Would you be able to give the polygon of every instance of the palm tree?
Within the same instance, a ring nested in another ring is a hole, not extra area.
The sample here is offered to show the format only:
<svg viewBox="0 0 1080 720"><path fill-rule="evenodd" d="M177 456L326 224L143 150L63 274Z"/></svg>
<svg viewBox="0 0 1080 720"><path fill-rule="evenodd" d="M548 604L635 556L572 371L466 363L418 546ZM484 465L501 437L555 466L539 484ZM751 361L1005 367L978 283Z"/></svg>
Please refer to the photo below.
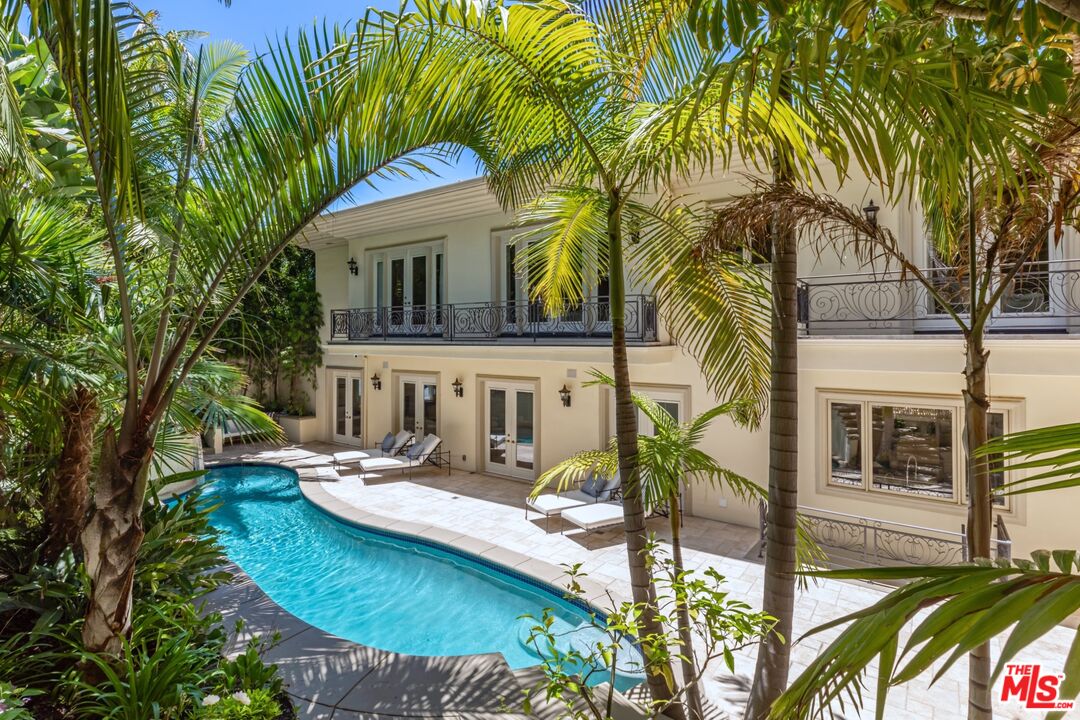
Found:
<svg viewBox="0 0 1080 720"><path fill-rule="evenodd" d="M1052 140L1034 151L1047 160L1041 173L1031 172L1022 191L1001 194L994 167L983 168L979 185L970 177L968 206L960 213L930 213L931 236L943 239L936 247L940 257L961 257L964 267L959 277L967 292L948 292L939 275L923 270L920 264L909 258L889 229L869 221L860 211L845 206L831 198L791 187L760 186L759 192L748 195L723 211L717 221L721 233L738 234L741 227L772 216L774 207L784 207L800 230L820 244L854 249L854 255L866 262L882 258L899 266L903 276L918 284L932 301L955 322L964 340L966 361L964 371L965 447L979 448L987 444L990 403L984 335L1007 290L1047 242L1059 242L1062 219L1073 218L1080 195L1073 181L1080 169L1080 136L1070 119L1044 134ZM969 452L967 466L968 503L967 544L972 558L992 558L993 500L990 465L986 458ZM989 646L972 647L970 716L979 717L991 712Z"/></svg>
<svg viewBox="0 0 1080 720"><path fill-rule="evenodd" d="M740 415L746 411L745 402L734 401L717 406L682 423L645 394L634 392L631 397L635 407L652 423L655 430L653 435L639 435L637 453L642 496L645 507L653 509L667 508L670 527L673 566L676 576L681 578L685 572L681 540L683 489L693 483L725 485L739 498L747 501L765 497L761 487L721 465L699 447L712 421L722 415ZM536 496L552 485L562 491L581 482L590 473L612 478L619 469L618 445L613 441L607 450L581 452L555 465L539 477L531 493ZM676 615L681 646L679 654L689 717L699 720L705 717L695 661L693 632L685 592L677 590L675 599ZM595 379L589 383L614 387L614 379L596 370L591 373Z"/></svg>
<svg viewBox="0 0 1080 720"><path fill-rule="evenodd" d="M843 138L849 152L830 158L842 179L852 159L891 199L902 201L914 195L943 217L960 215L967 192L966 157L1003 169L986 185L1013 196L1023 195L1029 179L1041 176L1039 159L1030 152L1034 134L1024 104L1026 97L1055 96L1061 73L1060 57L1038 55L1046 80L1021 68L1008 52L992 52L1016 40L995 33L1016 33L1016 24L990 13L965 14L970 8L949 3L899 9L889 3L819 2L810 1L769 8L745 2L695 3L694 27L717 49L729 50L731 73L769 87L773 97L786 99ZM774 240L773 412L770 429L770 505L764 610L779 618L777 632L763 639L748 716L761 719L786 685L791 650L781 638L790 634L793 603L797 482L795 476L796 430L795 237L803 218L800 209L781 199L804 191L778 172L772 185L757 184L752 195L777 201L760 205L753 218L735 207L756 204L749 196L722 210L707 247L726 249L746 241L748 229L770 227ZM984 717L989 704L986 686L972 683L972 717ZM972 534L986 539L970 546L985 549L990 537L985 513L968 524ZM984 473L975 470L972 496L985 508ZM996 78L1016 78L1015 87L1004 93ZM981 354L975 352L970 377L979 377ZM1048 43L1048 31L1032 34L1031 42ZM972 27L986 22L994 32L988 37ZM982 657L974 665L988 671L988 662ZM970 389L977 396L981 388L976 380ZM743 225L729 221L741 214Z"/></svg>
<svg viewBox="0 0 1080 720"><path fill-rule="evenodd" d="M628 233L649 241L651 230L666 239L640 243L657 250L638 264L653 269L668 311L665 317L675 336L701 359L713 389L762 402L766 394L766 353L761 296L751 281L717 262L699 263L680 227L683 208L669 197L651 206L636 199L729 156L736 144L749 155L759 147L782 143L805 168L811 165L811 146L832 148L830 135L812 133L786 106L770 106L754 91L741 106L698 101L702 88L716 78L723 64L719 54L701 49L686 21L690 3L649 0L586 3L580 7L556 0L527 3L469 3L445 0L419 4L418 11L368 24L338 52L342 71L336 80L344 109L356 106L353 65L363 61L363 49L381 34L389 45L423 42L429 67L457 88L472 81L475 100L464 113L482 120L482 137L474 148L501 203L507 208L528 206L526 217L544 216L546 228L531 239L547 238L528 254L531 292L554 315L582 300L589 271L597 269L608 278L617 443L624 488L624 525L634 601L646 607L645 634L659 631L654 591L644 559L645 527L637 458L637 431L626 344L626 286L633 273L625 246ZM649 674L650 692L660 702L675 692L658 673ZM677 251L663 258L663 247Z"/></svg>
<svg viewBox="0 0 1080 720"><path fill-rule="evenodd" d="M181 37L160 35L147 18L126 4L102 0L28 1L30 35L46 40L73 114L77 140L86 150L94 188L93 219L109 253L118 321L124 388L118 410L104 430L92 503L81 539L91 591L82 640L89 651L116 654L130 628L131 580L142 536L141 514L150 470L168 409L213 343L216 334L267 265L327 207L356 184L384 172L423 168L412 156L424 148L463 140L451 109L432 105L423 77L401 70L400 62L410 65L407 48L367 53L357 72L358 93L369 101L345 122L332 115L333 93L319 78L328 67L319 60L341 37L326 29L283 41L257 60L248 62L230 45L206 46L195 55L187 52ZM5 3L10 26L17 26L22 3Z"/></svg>

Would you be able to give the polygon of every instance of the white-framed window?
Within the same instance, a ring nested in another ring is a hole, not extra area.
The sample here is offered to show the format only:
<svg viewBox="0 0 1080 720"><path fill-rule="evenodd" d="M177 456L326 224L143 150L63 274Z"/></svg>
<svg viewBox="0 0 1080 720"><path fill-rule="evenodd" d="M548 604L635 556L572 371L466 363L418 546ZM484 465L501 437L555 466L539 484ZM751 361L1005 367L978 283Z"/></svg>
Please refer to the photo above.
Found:
<svg viewBox="0 0 1080 720"><path fill-rule="evenodd" d="M678 422L686 422L689 418L689 390L682 388L641 387L635 386L632 391L648 396ZM616 426L615 421L615 405L614 390L607 388L607 412L606 436L611 437L615 435ZM656 433L655 427L651 420L639 409L637 413L638 435L652 435Z"/></svg>
<svg viewBox="0 0 1080 720"><path fill-rule="evenodd" d="M836 391L820 393L824 426L822 476L827 487L875 495L886 495L933 503L965 505L967 501L967 471L963 449L963 402L961 397L892 395ZM1017 401L995 401L990 409L988 434L992 438L1011 432L1020 407ZM994 504L1003 511L1011 510L1009 498L997 497ZM990 480L995 488L1007 481L1003 473L995 473Z"/></svg>

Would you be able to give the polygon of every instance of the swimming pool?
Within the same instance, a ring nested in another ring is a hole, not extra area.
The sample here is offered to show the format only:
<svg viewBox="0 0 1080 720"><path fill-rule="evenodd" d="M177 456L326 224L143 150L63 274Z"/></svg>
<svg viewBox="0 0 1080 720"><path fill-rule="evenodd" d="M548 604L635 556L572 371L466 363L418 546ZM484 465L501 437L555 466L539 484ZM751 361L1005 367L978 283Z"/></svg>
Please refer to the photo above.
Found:
<svg viewBox="0 0 1080 720"><path fill-rule="evenodd" d="M365 645L412 655L459 655L500 652L514 669L537 665L542 660L525 641L534 622L520 616L527 614L539 618L546 607L554 612L561 649L586 646L606 638L590 625L588 611L563 599L557 589L533 585L453 551L347 525L331 518L302 498L295 472L272 465L223 466L210 471L203 485L203 497L221 503L211 517L229 558L244 570L275 603L310 624L328 632ZM631 686L642 679L631 671L620 677L619 686Z"/></svg>

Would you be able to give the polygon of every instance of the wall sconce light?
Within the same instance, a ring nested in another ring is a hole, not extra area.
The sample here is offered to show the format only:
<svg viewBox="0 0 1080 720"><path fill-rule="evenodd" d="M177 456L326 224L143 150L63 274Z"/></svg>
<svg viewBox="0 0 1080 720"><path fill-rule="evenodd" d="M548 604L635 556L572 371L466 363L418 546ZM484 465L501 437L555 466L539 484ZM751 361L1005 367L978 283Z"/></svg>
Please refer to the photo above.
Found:
<svg viewBox="0 0 1080 720"><path fill-rule="evenodd" d="M455 396L459 398L463 397L463 385L459 377L452 384L453 391Z"/></svg>
<svg viewBox="0 0 1080 720"><path fill-rule="evenodd" d="M877 219L878 212L880 209L874 202L872 198L867 206L862 209L868 223L873 227L877 227L878 222Z"/></svg>
<svg viewBox="0 0 1080 720"><path fill-rule="evenodd" d="M358 275L358 265L354 258L350 257L350 258L347 262L350 274L354 276Z"/></svg>
<svg viewBox="0 0 1080 720"><path fill-rule="evenodd" d="M565 383L564 385L559 391L560 398L564 407L571 407L571 392Z"/></svg>
<svg viewBox="0 0 1080 720"><path fill-rule="evenodd" d="M371 377L371 381L373 389L377 391L381 389L382 385L381 380L377 373Z"/></svg>

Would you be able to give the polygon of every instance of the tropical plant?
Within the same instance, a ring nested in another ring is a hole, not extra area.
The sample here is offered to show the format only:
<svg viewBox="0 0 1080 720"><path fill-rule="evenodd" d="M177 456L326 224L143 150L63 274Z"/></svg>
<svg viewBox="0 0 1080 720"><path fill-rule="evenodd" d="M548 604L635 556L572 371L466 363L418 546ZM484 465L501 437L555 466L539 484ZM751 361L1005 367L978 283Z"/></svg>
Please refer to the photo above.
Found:
<svg viewBox="0 0 1080 720"><path fill-rule="evenodd" d="M28 700L39 694L38 692L24 688L17 688L5 682L0 682L0 720L33 720L33 716L25 706Z"/></svg>
<svg viewBox="0 0 1080 720"><path fill-rule="evenodd" d="M745 411L745 403L735 401L715 407L681 424L646 394L634 392L631 397L635 406L654 426L654 435L638 435L637 455L644 506L650 510L665 509L670 523L671 545L671 575L680 578L686 575L681 540L683 489L694 482L726 486L736 497L747 500L764 498L764 491L757 485L725 467L698 447L712 421L722 415L737 415ZM560 492L581 482L591 473L601 477L614 477L619 469L618 447L614 439L607 450L580 452L555 465L539 477L532 490L534 497L554 484ZM682 672L683 688L689 717L704 718L703 704L698 683L690 605L685 593L686 585L680 581L672 585L671 604L677 627L680 649L678 659ZM614 379L593 369L591 383L614 387ZM657 668L651 672L667 672L667 668Z"/></svg>
<svg viewBox="0 0 1080 720"><path fill-rule="evenodd" d="M1080 566L1076 550L1036 551L1032 559L940 567L915 567L823 572L818 575L835 579L864 579L884 581L913 581L869 607L813 629L809 635L848 623L844 630L774 704L771 717L784 719L826 716L834 702L862 705L862 679L870 662L877 660L876 717L883 718L889 689L933 669L935 682L961 657L1012 627L988 681L993 684L1018 653L1080 609ZM1064 678L1059 685L1059 699L1066 702L1080 694L1080 633L1063 663ZM912 620L918 623L901 648L898 638L902 628ZM1050 713L1048 717L1061 718L1064 713Z"/></svg>
<svg viewBox="0 0 1080 720"><path fill-rule="evenodd" d="M249 691L238 691L225 696L209 695L204 697L201 705L195 713L195 717L205 720L275 720L280 717L281 707L270 692L264 689L257 689Z"/></svg>
<svg viewBox="0 0 1080 720"><path fill-rule="evenodd" d="M73 679L70 686L74 691L73 705L79 717L96 718L114 718L118 720L143 720L156 717L165 720L174 720L189 712L194 703L202 694L200 689L213 666L215 656L211 648L192 647L192 639L184 632L169 638L158 638L158 643L127 648L118 665L113 657L84 652L82 661L93 665L101 676L101 680L91 683L81 679Z"/></svg>
<svg viewBox="0 0 1080 720"><path fill-rule="evenodd" d="M617 672L638 673L642 663L631 638L642 638L644 607L628 601L613 607L603 614L593 613L588 626L579 626L569 631L560 628L551 609L546 609L540 617L523 616L536 622L531 628L527 641L543 659L544 680L526 691L525 712L532 712L542 700L562 708L559 716L581 720L610 720L620 713L615 712ZM686 694L698 689L709 668L719 659L733 672L735 652L758 641L762 634L770 631L774 619L735 599L722 589L725 579L710 567L700 575L677 568L672 558L666 557L652 537L647 544L648 562L657 569L655 576L665 628L671 625L674 615L686 609L692 621L692 634L700 639L702 652L694 656L692 672L676 695L668 701L651 700L645 708L648 718L669 717L674 703L684 703ZM670 668L677 656L682 663L687 660L681 634L666 631L643 645L652 654L644 659L646 666ZM586 577L578 565L566 566L568 598L580 599L582 578Z"/></svg>
<svg viewBox="0 0 1080 720"><path fill-rule="evenodd" d="M876 717L884 717L888 690L933 669L932 683L940 679L959 658L1012 628L992 671L987 671L987 684L993 686L1020 651L1080 611L1080 551L1070 549L1032 552L1032 560L979 559L976 563L945 567L905 567L823 572L816 575L838 579L858 579L889 582L908 581L907 585L891 593L872 606L813 629L808 636L847 624L845 629L774 704L771 716L779 719L824 716L834 703L862 705L863 680L870 662L877 660ZM972 453L994 473L1025 471L1029 476L994 487L994 495L1005 496L1080 487L1080 465L1076 464L1080 445L1080 425L1069 424L1019 432L993 439ZM1080 696L1080 630L1061 666L1064 674L1057 685L1057 699L1063 703ZM901 647L899 638L902 628L916 621L916 626ZM1058 720L1065 713L1052 710L1046 717Z"/></svg>
<svg viewBox="0 0 1080 720"><path fill-rule="evenodd" d="M298 381L306 380L313 388L317 388L317 371L323 361L320 331L324 321L321 301L315 285L315 257L312 251L291 245L277 257L243 301L235 314L222 329L220 345L228 347L230 354L245 363L255 396L268 410L303 415L310 410L310 398L300 392ZM282 385L286 388L286 398L281 398Z"/></svg>
<svg viewBox="0 0 1080 720"><path fill-rule="evenodd" d="M409 58L401 48L366 51L358 66L356 92L366 100L346 121L332 114L332 90L318 79L328 67L319 60L340 38L327 28L284 41L253 62L230 44L208 44L192 55L181 36L159 34L150 19L125 2L29 0L26 26L33 42L46 42L73 114L77 140L86 150L93 175L96 213L92 218L110 257L124 391L114 420L106 424L99 456L94 498L81 539L92 593L82 633L88 652L118 653L131 626L131 585L143 536L142 512L150 469L166 413L225 322L268 265L318 214L355 184L383 173L424 167L412 157L424 148L462 140L455 109L431 104L422 76L400 70ZM17 25L23 2L6 2L8 27Z"/></svg>
<svg viewBox="0 0 1080 720"><path fill-rule="evenodd" d="M0 553L0 676L34 691L26 695L30 709L45 716L112 717L187 717L206 694L260 691L278 698L283 686L274 666L261 662L262 643L254 643L233 661L221 657L227 636L219 615L198 606L201 597L230 579L219 569L225 560L208 517L213 507L193 493L168 504L148 503L143 514L147 540L139 548L130 645L120 661L112 655L87 653L80 648L81 623L88 603L89 588L84 573L69 547L55 563L40 563L36 551L15 540ZM90 665L100 676L90 681L84 671Z"/></svg>
<svg viewBox="0 0 1080 720"><path fill-rule="evenodd" d="M1070 67L1055 38L1068 23L1045 3L1023 3L1023 23L1018 12L949 3L794 2L780 5L704 0L694 3L691 20L701 41L728 55L730 80L712 86L723 103L741 80L753 82L775 100L789 101L842 138L848 150L830 159L843 179L852 160L896 203L916 197L928 211L935 241L974 264L979 253L964 253L965 236L985 238L1003 228L1015 237L1022 213L1015 212L1035 185L1038 196L1046 186L1045 161L1054 149L1043 145L1037 114L1062 101ZM722 209L704 252L711 246L727 250L766 230L773 236L773 412L771 416L770 494L764 608L779 617L778 632L765 638L759 657L749 716L760 719L786 684L790 650L779 638L790 631L793 603L797 498L795 240L801 230L821 232L822 223L809 230L802 223L814 213L792 198L811 195L807 187L775 172L772 184L752 183L753 192ZM989 480L981 468L972 468L972 549L989 553ZM977 166L981 208L994 208L993 197L1004 198L1009 207L977 230L965 222L970 180L969 159ZM971 717L989 716L988 660L984 648L977 648L972 658ZM1015 251L986 254L986 241L978 251L991 260L984 278L1019 270L1033 247L1004 240ZM986 388L978 380L986 359L975 349L969 353L971 406L977 408ZM868 222L850 211L844 216L854 221L824 237L840 241L855 237ZM985 439L985 422L968 422L969 448ZM972 281L990 308L995 302L989 284ZM969 328L981 333L981 321L974 312ZM815 196L823 205L838 206L823 196ZM741 210L758 203L756 213ZM917 264L904 265L902 277Z"/></svg>

